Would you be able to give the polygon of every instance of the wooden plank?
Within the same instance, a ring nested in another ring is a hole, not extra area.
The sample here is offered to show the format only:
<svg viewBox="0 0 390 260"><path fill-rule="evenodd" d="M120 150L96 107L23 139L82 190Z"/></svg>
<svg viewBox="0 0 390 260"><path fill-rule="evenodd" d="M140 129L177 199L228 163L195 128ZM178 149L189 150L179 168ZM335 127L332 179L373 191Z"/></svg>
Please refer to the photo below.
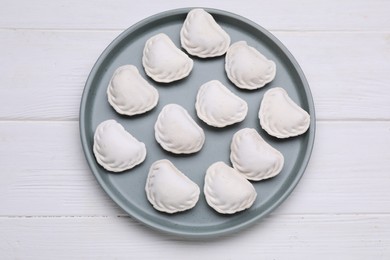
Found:
<svg viewBox="0 0 390 260"><path fill-rule="evenodd" d="M6 119L74 119L78 117L78 111L82 92L90 70L100 54L104 49L116 36L119 32L102 33L72 32L61 33L49 31L34 32L30 31L0 31L0 39L3 47L0 51L3 66L0 75L1 88L0 93L0 102L1 118Z"/></svg>
<svg viewBox="0 0 390 260"><path fill-rule="evenodd" d="M0 40L3 46L0 50L3 65L0 75L0 119L9 120L76 120L78 116L80 99L86 79L95 61L102 51L121 31L111 32L90 32L24 31L0 30ZM387 99L390 95L390 73L390 62L390 56L389 33L303 33L280 32L275 33L293 53L301 65L310 83L315 102L318 119L390 119L390 103Z"/></svg>
<svg viewBox="0 0 390 260"><path fill-rule="evenodd" d="M32 122L28 123L18 122L0 122L0 158L0 172L7 175L7 178L0 178L0 195L1 215L49 215L98 214L118 214L122 213L100 187L90 171L82 151L79 135L78 122Z"/></svg>
<svg viewBox="0 0 390 260"><path fill-rule="evenodd" d="M235 234L223 237L198 241L187 241L178 237L162 234L149 229L126 217L118 217L36 218L0 218L0 228L2 232L0 239L1 256L5 259L54 259L66 255L66 259L203 259L229 259L259 259L345 259L345 255L352 259L388 259L390 255L390 215L382 215L280 215L270 217L250 228Z"/></svg>
<svg viewBox="0 0 390 260"><path fill-rule="evenodd" d="M362 0L344 0L335 2L331 1L310 1L306 0L294 1L284 1L280 0L270 1L264 1L248 0L239 5L234 0L220 1L212 3L206 0L198 0L195 5L221 9L239 14L252 20L271 30L390 30L390 21L388 13L390 6L389 1L377 0L368 1ZM177 0L172 0L161 2L149 1L139 2L120 0L109 4L105 1L100 0L91 2L87 1L80 2L75 0L67 1L40 1L39 5L34 2L23 0L7 1L0 10L0 28L50 28L73 29L123 29L151 15L164 11L194 5Z"/></svg>
<svg viewBox="0 0 390 260"><path fill-rule="evenodd" d="M0 87L0 225L0 259L7 259L145 259L374 259L390 259L390 249L390 141L390 73L390 17L388 13L390 2L385 0L297 1L263 1L247 0L238 5L236 0L214 2L199 0L196 5L224 9L244 16L273 31L293 53L305 71L312 88L319 122L315 146L310 164L299 185L285 203L269 216L252 227L232 235L210 240L190 241L156 232L135 221L118 208L102 190L88 168L80 146L77 120L80 98L86 78L95 61L104 48L124 29L148 16L166 10L193 4L176 0L135 2L120 0L115 2L62 0L33 2L24 0L5 1L0 9Z"/></svg>
<svg viewBox="0 0 390 260"><path fill-rule="evenodd" d="M300 34L292 33L275 33L297 59L305 74L310 84L319 119L390 119L390 103L387 99L390 95L390 75L387 71L390 71L390 33L304 33Z"/></svg>
<svg viewBox="0 0 390 260"><path fill-rule="evenodd" d="M390 123L370 122L318 122L315 143L311 159L305 174L290 198L276 212L285 214L302 212L309 213L351 213L355 212L366 213L387 213L390 209L390 199L386 196L390 181L390 151L387 147L390 142Z"/></svg>
<svg viewBox="0 0 390 260"><path fill-rule="evenodd" d="M71 216L75 215L90 216L114 216L125 214L109 198L100 187L89 170L82 152L78 131L78 122L0 122L0 171L6 178L0 178L0 216ZM318 122L316 141L312 157L307 170L297 188L282 206L274 214L312 214L329 213L333 214L346 213L390 213L390 150L388 150L390 122Z"/></svg>

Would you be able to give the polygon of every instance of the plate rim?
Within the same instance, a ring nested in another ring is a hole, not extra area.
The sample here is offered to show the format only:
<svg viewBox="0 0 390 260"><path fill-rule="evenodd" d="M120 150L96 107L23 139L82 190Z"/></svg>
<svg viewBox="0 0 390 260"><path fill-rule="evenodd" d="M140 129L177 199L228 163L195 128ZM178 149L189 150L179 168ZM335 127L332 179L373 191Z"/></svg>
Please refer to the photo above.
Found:
<svg viewBox="0 0 390 260"><path fill-rule="evenodd" d="M313 150L316 128L316 121L314 101L311 92L310 87L302 69L295 58L279 39L266 29L249 19L237 14L227 11L219 9L204 7L186 7L163 11L145 18L132 25L123 31L116 37L111 42L103 51L99 56L93 66L87 78L81 98L79 114L79 124L80 138L84 155L87 161L89 167L99 184L110 198L112 200L131 217L151 228L160 231L185 238L195 239L200 238L210 238L218 236L230 234L246 228L259 221L268 215L284 202L288 198L299 182L306 170ZM150 23L163 18L180 14L185 14L196 8L201 8L212 14L227 16L245 23L258 30L271 40L274 44L278 46L292 64L296 71L302 83L311 118L310 126L307 133L309 136L305 154L296 176L282 194L270 207L248 220L234 226L218 230L201 232L188 232L178 229L171 228L149 220L144 218L136 212L129 210L125 203L120 200L101 177L96 168L95 164L89 162L95 160L87 144L86 123L86 106L89 94L92 88L92 84L97 72L109 53L123 40L138 29Z"/></svg>

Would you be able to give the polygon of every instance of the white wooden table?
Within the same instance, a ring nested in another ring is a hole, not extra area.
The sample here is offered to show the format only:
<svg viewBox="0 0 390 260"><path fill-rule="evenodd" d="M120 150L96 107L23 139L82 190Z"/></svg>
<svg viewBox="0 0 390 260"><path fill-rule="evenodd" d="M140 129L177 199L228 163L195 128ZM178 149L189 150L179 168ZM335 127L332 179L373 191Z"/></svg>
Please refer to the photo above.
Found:
<svg viewBox="0 0 390 260"><path fill-rule="evenodd" d="M139 259L143 258L156 259L390 259L390 1L371 0L309 1L258 1L219 1L211 4L209 0L189 1L172 0L160 1L52 1L2 0L0 12L0 259ZM317 115L317 132L314 151L306 173L290 197L275 211L264 220L239 233L207 241L188 241L153 231L134 220L115 205L99 186L88 167L80 145L78 122L79 104L85 81L96 59L106 46L123 30L140 20L161 11L188 6L203 6L227 10L249 18L269 30L281 40L298 60L308 79L314 98Z"/></svg>

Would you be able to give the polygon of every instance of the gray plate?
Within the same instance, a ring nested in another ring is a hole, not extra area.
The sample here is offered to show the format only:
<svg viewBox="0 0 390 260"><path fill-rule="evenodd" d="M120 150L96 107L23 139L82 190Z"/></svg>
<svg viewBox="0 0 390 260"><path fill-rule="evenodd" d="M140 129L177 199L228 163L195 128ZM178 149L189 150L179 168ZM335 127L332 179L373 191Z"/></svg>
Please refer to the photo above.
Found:
<svg viewBox="0 0 390 260"><path fill-rule="evenodd" d="M132 217L156 229L183 236L196 237L207 237L229 233L247 226L264 217L286 199L296 185L303 174L309 160L314 140L315 126L314 105L308 84L298 64L286 48L270 33L256 24L240 16L215 9L206 9L227 32L231 37L232 43L244 40L259 50L267 57L275 61L277 66L276 79L263 88L253 91L241 91L229 81L224 70L224 56L210 59L194 58L194 67L189 77L171 84L158 84L145 75L141 61L144 44L149 37L161 32L165 33L180 47L179 31L190 8L164 12L145 19L126 30L113 41L101 55L92 70L86 83L80 107L80 127L81 139L85 155L91 169L100 184L110 197ZM194 208L185 212L171 215L156 211L147 200L144 189L150 165L157 160L165 158L170 160L203 190L205 171L215 161L223 161L229 164L230 143L234 133L245 127L255 128L266 141L283 153L285 160L284 168L279 175L269 180L253 183L258 195L254 205L248 210L232 215L221 215L208 206L202 192L199 200ZM120 174L109 173L97 164L92 151L94 131L99 123L108 119L115 119L139 140L145 143L147 148L147 158L140 166ZM106 90L110 79L115 69L124 64L134 64L148 81L158 89L160 96L158 106L144 115L132 117L121 116L114 111L107 101ZM164 151L154 139L154 123L163 106L169 103L176 103L186 108L199 125L205 130L206 140L204 147L199 153L183 156L176 156ZM310 129L303 135L285 140L279 140L268 135L259 125L258 111L264 92L275 86L280 86L286 89L291 98L312 115ZM194 104L198 88L204 83L217 78L232 91L248 102L249 110L246 119L241 123L221 129L209 127L196 116Z"/></svg>

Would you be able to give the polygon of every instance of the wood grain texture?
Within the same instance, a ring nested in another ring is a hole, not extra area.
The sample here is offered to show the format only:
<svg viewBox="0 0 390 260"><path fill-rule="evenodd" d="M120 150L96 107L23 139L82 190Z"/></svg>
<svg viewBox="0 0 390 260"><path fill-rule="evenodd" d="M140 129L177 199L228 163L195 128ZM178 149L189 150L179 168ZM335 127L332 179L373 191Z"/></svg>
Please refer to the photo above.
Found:
<svg viewBox="0 0 390 260"><path fill-rule="evenodd" d="M0 122L0 171L5 177L0 179L0 216L70 216L74 215L91 216L112 216L125 214L109 198L100 187L89 170L80 145L77 122ZM390 140L390 122L319 122L314 150L307 170L294 192L276 212L276 214L305 214L374 213L390 213L390 163L390 151L388 147Z"/></svg>
<svg viewBox="0 0 390 260"><path fill-rule="evenodd" d="M315 103L318 119L352 119L356 120L373 119L390 119L390 104L389 100L390 94L390 72L390 62L390 33L304 33L300 34L292 33L275 33L278 38L283 42L297 59L305 74L310 84Z"/></svg>
<svg viewBox="0 0 390 260"><path fill-rule="evenodd" d="M327 216L317 215L281 215L269 217L254 226L239 233L215 239L208 239L200 241L187 241L177 237L170 236L153 231L129 218L125 217L39 218L0 218L0 228L2 232L0 247L2 258L13 259L25 258L42 259L56 259L60 258L75 259L244 259L347 259L385 259L390 253L390 215L331 215Z"/></svg>
<svg viewBox="0 0 390 260"><path fill-rule="evenodd" d="M91 69L97 58L104 49L120 32L92 32L88 31L78 32L74 31L66 32L52 31L0 30L0 42L4 43L0 51L0 55L5 66L0 71L0 119L7 120L74 120L78 119L80 101L85 82ZM390 62L390 33L317 33L277 32L276 36L289 48L302 67L309 81L314 98L316 108L317 118L321 120L338 119L360 120L371 119L390 119L390 103L387 99L390 95Z"/></svg>
<svg viewBox="0 0 390 260"><path fill-rule="evenodd" d="M103 33L77 32L65 32L61 33L49 31L0 31L0 37L3 47L0 52L4 66L0 72L0 107L1 119L57 119L67 120L77 118L82 92L90 70L100 54L104 49L116 36L118 32Z"/></svg>
<svg viewBox="0 0 390 260"><path fill-rule="evenodd" d="M230 0L213 2L184 0L148 1L48 1L4 0L0 9L0 171L0 259L344 259L390 259L390 253L390 62L390 0L294 1ZM204 6L230 11L248 18L274 33L294 55L305 72L312 90L318 119L316 140L311 161L302 179L290 197L269 216L250 228L229 236L200 241L190 241L156 232L128 217L102 190L90 171L81 149L77 119L80 100L85 81L95 61L107 45L126 28L151 15L164 11L189 6Z"/></svg>
<svg viewBox="0 0 390 260"><path fill-rule="evenodd" d="M235 0L212 2L205 0L191 1L167 0L163 2L151 1L145 1L139 2L122 0L108 3L101 0L91 2L87 1L66 0L56 1L43 1L38 4L31 1L18 0L14 1L5 1L8 3L2 5L0 12L0 28L29 28L33 29L40 28L79 29L123 29L153 14L172 9L195 6L201 6L221 9L239 14L256 22L271 30L390 30L390 19L388 13L390 9L390 2L383 0L373 0L368 2L364 0L317 1L304 0L294 1L285 1L279 0L269 1L247 0L241 1L239 5Z"/></svg>

